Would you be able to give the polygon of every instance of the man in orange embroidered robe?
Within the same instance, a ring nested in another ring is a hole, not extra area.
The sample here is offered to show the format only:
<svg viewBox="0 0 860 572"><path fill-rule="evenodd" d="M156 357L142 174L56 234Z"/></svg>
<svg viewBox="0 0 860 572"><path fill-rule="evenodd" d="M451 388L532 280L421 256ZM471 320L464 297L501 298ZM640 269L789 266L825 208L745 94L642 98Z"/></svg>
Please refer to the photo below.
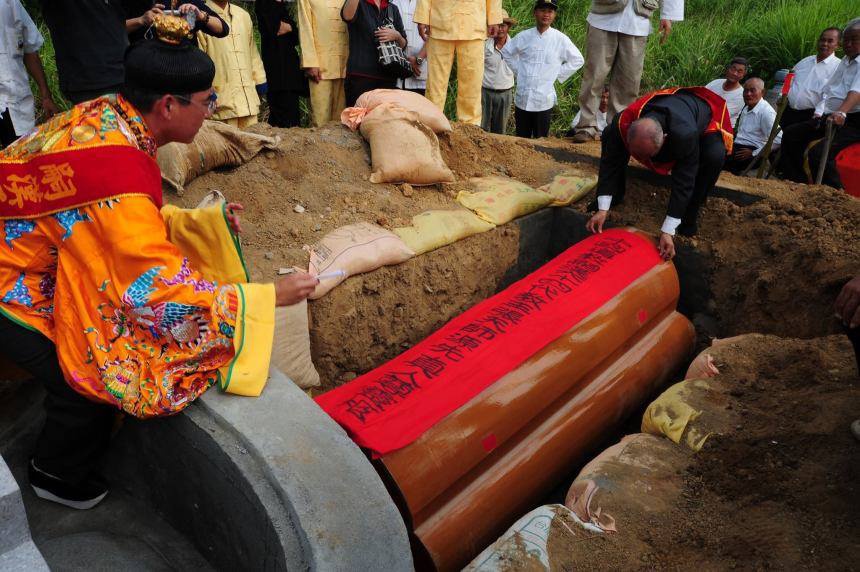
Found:
<svg viewBox="0 0 860 572"><path fill-rule="evenodd" d="M660 230L659 250L664 259L671 259L675 252L673 238L676 232L685 236L696 235L698 212L715 185L727 154L732 150L733 132L725 100L704 87L667 89L647 94L618 114L603 134L596 203L591 206L597 211L587 223L588 231L601 232L610 207L622 203L625 192L626 169L631 155L648 168L660 174L671 174L671 190L667 215Z"/></svg>
<svg viewBox="0 0 860 572"><path fill-rule="evenodd" d="M161 177L154 158L156 147L172 141L189 142L212 111L214 66L206 54L189 44L174 46L154 40L137 44L126 54L126 85L120 93L85 102L56 117L0 152L0 351L46 385L46 422L30 465L30 482L38 496L76 508L94 507L107 493L107 485L94 474L94 465L104 451L116 409L143 418L177 413L219 380L224 386L241 374L243 345L239 336L253 316L254 332L271 343L271 332L260 332L271 324L274 305L296 304L312 292L317 280L303 273L272 284L219 284L202 277L167 237L168 225L161 215ZM256 349L268 357L270 347Z"/></svg>

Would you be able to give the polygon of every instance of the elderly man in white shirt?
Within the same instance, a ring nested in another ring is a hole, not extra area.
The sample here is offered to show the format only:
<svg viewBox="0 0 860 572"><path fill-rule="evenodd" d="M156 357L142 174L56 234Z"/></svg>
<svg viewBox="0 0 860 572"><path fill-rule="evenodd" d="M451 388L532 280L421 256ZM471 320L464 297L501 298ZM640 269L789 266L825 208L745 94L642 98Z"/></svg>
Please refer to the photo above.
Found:
<svg viewBox="0 0 860 572"><path fill-rule="evenodd" d="M821 32L817 45L817 54L802 59L793 68L794 76L788 96L788 105L785 109L780 119L780 125L784 130L791 125L809 120L813 117L815 108L822 99L823 90L841 61L834 53L838 47L841 39L841 30L837 28L827 28Z"/></svg>
<svg viewBox="0 0 860 572"><path fill-rule="evenodd" d="M722 169L738 174L744 171L761 151L766 143L776 119L776 112L770 104L763 98L765 90L765 84L759 77L752 77L745 82L743 88L743 98L745 105L741 112L735 128L735 135L732 154L728 157ZM777 134L773 144L780 145L780 134Z"/></svg>
<svg viewBox="0 0 860 572"><path fill-rule="evenodd" d="M412 65L415 76L398 81L399 86L406 90L425 95L426 91L427 71L427 52L424 40L418 30L418 24L413 19L418 0L390 0L400 11L406 35L407 44L406 51L407 58Z"/></svg>
<svg viewBox="0 0 860 572"><path fill-rule="evenodd" d="M482 86L482 118L481 127L486 131L499 134L504 134L509 120L513 101L513 90L515 82L514 72L503 59L502 50L510 39L508 35L509 29L517 24L516 20L509 17L506 11L502 9L502 22L498 27L496 35L486 40L484 48L484 72Z"/></svg>
<svg viewBox="0 0 860 572"><path fill-rule="evenodd" d="M548 136L552 109L558 100L554 85L555 81L564 82L583 66L584 59L579 50L565 34L551 27L556 16L558 7L557 0L537 0L534 9L536 26L518 34L507 43L502 51L503 57L516 75L515 111L516 135L522 137L536 138Z"/></svg>
<svg viewBox="0 0 860 572"><path fill-rule="evenodd" d="M836 70L824 88L821 100L815 108L813 119L790 126L783 132L781 157L779 167L783 177L802 183L811 181L811 173L815 173L822 158L823 144L818 144L810 149L808 155L809 172L804 170L804 153L809 144L825 135L827 122L837 128L826 161L823 183L836 188L842 188L842 183L835 165L835 158L845 148L860 141L860 17L850 22L843 33L843 47L845 54Z"/></svg>
<svg viewBox="0 0 860 572"><path fill-rule="evenodd" d="M602 90L608 76L610 76L610 97L607 121L611 123L612 119L638 97L647 40L651 30L651 16L660 6L660 21L661 43L666 40L671 31L673 21L682 21L684 16L684 0L618 0L614 1L592 0L591 9L587 18L588 26L586 46L586 62L579 99L581 115L573 142L583 142L596 139L601 135L595 120Z"/></svg>
<svg viewBox="0 0 860 572"><path fill-rule="evenodd" d="M30 88L27 72L32 76L39 90L41 107L47 116L53 115L59 110L51 97L40 58L38 53L43 43L43 38L19 0L0 0L0 111L3 115L3 122L1 148L35 127L35 103Z"/></svg>

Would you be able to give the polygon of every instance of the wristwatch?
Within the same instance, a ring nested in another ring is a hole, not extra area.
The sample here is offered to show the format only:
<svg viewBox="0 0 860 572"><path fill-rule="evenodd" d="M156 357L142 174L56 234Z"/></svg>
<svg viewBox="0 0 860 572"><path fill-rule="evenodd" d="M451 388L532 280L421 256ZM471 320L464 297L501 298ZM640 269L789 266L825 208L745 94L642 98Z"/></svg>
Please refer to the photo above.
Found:
<svg viewBox="0 0 860 572"><path fill-rule="evenodd" d="M426 60L422 59L424 58L416 57L416 65L420 67L423 63Z"/></svg>
<svg viewBox="0 0 860 572"><path fill-rule="evenodd" d="M838 110L832 113L832 115L839 115L844 118L847 118L847 116L846 112Z"/></svg>

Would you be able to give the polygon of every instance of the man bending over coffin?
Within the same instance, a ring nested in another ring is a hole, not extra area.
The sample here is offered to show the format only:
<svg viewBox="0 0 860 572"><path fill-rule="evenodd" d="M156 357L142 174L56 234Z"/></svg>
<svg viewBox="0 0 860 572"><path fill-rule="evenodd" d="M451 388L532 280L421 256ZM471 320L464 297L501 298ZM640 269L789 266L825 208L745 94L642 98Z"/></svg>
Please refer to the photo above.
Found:
<svg viewBox="0 0 860 572"><path fill-rule="evenodd" d="M596 212L587 223L588 231L601 232L611 206L621 204L624 197L627 164L631 155L648 168L660 174L671 174L671 191L667 215L662 226L659 244L660 255L665 259L671 259L675 253L673 238L676 232L688 237L697 234L697 214L716 183L727 154L731 152L733 139L731 121L724 99L704 87L670 88L645 95L617 115L603 134L596 204L591 203Z"/></svg>
<svg viewBox="0 0 860 572"><path fill-rule="evenodd" d="M240 339L245 341L243 357L251 351L268 352L261 344L249 349L248 340L272 324L273 306L297 303L310 294L318 280L300 273L272 284L216 284L203 278L167 238L169 226L162 217L160 173L154 159L157 147L172 141L190 143L215 106L211 85L215 70L210 58L191 44L172 45L148 39L133 46L126 54L126 84L120 93L85 102L56 117L0 153L0 351L44 383L46 420L29 467L30 483L39 497L80 509L93 508L109 490L93 469L107 444L117 409L141 418L176 414L218 380L224 382L242 374L246 361L239 363Z"/></svg>

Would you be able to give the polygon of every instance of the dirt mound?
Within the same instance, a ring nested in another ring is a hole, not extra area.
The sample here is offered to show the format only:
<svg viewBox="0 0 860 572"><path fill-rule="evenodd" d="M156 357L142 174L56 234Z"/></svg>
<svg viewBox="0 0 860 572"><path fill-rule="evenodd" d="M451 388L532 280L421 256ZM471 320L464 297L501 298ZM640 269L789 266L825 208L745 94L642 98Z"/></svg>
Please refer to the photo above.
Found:
<svg viewBox="0 0 860 572"><path fill-rule="evenodd" d="M550 535L551 552L556 558L552 570L592 569L611 570L664 569L724 570L737 568L754 570L853 569L860 560L860 448L847 427L860 411L860 390L851 347L842 335L803 341L768 336L749 338L714 351L721 373L719 380L733 388L726 408L737 411L743 420L727 433L711 438L683 472L684 488L669 512L643 514L616 514L618 534L598 536L581 531L571 534L560 527Z"/></svg>
<svg viewBox="0 0 860 572"><path fill-rule="evenodd" d="M536 187L550 181L556 174L574 168L594 173L597 165L587 154L600 150L597 146L573 146L561 140L531 141L489 134L471 125L456 125L452 133L439 136L443 157L458 178L454 184L420 187L369 183L370 159L362 136L334 124L318 129L276 129L261 124L251 130L282 137L279 152L265 152L238 169L209 173L188 184L184 197L167 194L167 201L191 207L210 190L218 189L247 206L243 224L245 251L254 280L272 280L280 267L308 265L305 247L339 226L368 220L389 228L408 225L412 216L430 208L454 208L456 192L469 188L467 178L501 173ZM724 198L712 198L703 212L700 235L693 243L709 260L720 336L751 331L806 337L839 331L830 307L840 286L860 267L860 251L854 247L860 225L860 202L826 188L727 177L728 185L761 198L753 205L739 206ZM313 354L327 387L368 370L420 340L449 319L496 291L520 248L516 225L509 224L397 266L351 279L324 298L311 304ZM626 203L612 211L611 220L655 232L662 222L668 195L667 187L630 176ZM586 200L573 207L584 212Z"/></svg>

